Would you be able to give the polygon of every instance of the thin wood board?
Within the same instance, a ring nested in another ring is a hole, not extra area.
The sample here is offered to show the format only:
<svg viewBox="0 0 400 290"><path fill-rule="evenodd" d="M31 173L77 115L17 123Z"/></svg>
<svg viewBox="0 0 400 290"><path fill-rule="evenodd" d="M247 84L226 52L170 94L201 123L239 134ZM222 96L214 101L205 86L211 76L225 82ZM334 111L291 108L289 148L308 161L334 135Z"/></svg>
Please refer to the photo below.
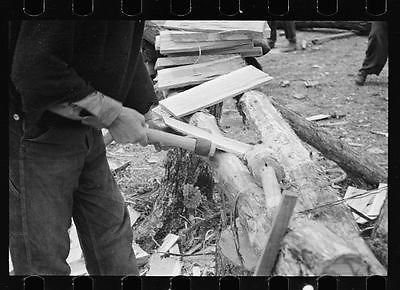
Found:
<svg viewBox="0 0 400 290"><path fill-rule="evenodd" d="M199 84L238 69L247 65L241 56L234 56L232 57L227 57L213 61L165 69L158 71L157 77L158 83L157 81L158 88L162 90L182 87Z"/></svg>
<svg viewBox="0 0 400 290"><path fill-rule="evenodd" d="M200 128L184 122L177 120L173 118L164 116L164 122L165 124L178 132L185 134L192 137L206 139L212 141L217 148L226 152L229 152L241 156L253 148L253 146L239 141L222 136L210 133L204 129Z"/></svg>
<svg viewBox="0 0 400 290"><path fill-rule="evenodd" d="M198 63L202 63L216 60L221 59L221 57L241 56L239 55L241 54L226 54L222 56L220 54L216 55L198 55L167 57L162 57L158 58L156 62L155 67L156 70L160 70L166 68L175 67L185 65L189 65Z"/></svg>
<svg viewBox="0 0 400 290"><path fill-rule="evenodd" d="M250 65L234 71L228 74L221 76L190 89L163 100L159 102L161 106L174 116L178 118L182 117L202 109L213 105L223 101L223 100L240 94L246 91L265 84L272 79L269 75Z"/></svg>
<svg viewBox="0 0 400 290"><path fill-rule="evenodd" d="M220 41L247 40L262 39L263 35L261 32L257 32L249 30L228 30L230 31L210 32L202 32L180 31L161 31L160 35L168 35L169 39L176 42L195 42Z"/></svg>
<svg viewBox="0 0 400 290"><path fill-rule="evenodd" d="M190 42L176 42L170 39L169 35L161 34L160 37L160 53L163 54L177 53L188 52L196 52L209 50L224 49L240 46L248 45L246 48L254 46L252 40L242 40L222 41Z"/></svg>
<svg viewBox="0 0 400 290"><path fill-rule="evenodd" d="M262 56L262 47L256 46L258 47L254 47L251 45L244 45L240 46L237 46L232 48L216 49L201 51L188 52L176 53L170 53L166 55L169 56L175 57L180 56L187 56L194 55L198 56L202 55L219 54L221 55L226 54L239 54L243 57L253 57Z"/></svg>

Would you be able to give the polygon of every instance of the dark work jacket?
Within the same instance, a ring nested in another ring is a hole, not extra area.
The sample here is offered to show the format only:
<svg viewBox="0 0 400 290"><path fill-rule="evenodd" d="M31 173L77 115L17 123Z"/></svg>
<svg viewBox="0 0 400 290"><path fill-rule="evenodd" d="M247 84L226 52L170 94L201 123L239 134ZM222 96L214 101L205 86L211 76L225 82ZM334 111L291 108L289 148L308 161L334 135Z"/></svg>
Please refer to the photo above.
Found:
<svg viewBox="0 0 400 290"><path fill-rule="evenodd" d="M147 112L152 104L157 102L152 83L144 63L140 49L144 25L144 21L110 21L88 20L36 20L32 21L11 21L9 39L11 79L10 89L11 103L13 107L23 113L27 120L34 122L53 121L62 118L46 111L52 105L63 102L71 102L79 100L96 90L121 102L126 106L136 109L143 114Z"/></svg>

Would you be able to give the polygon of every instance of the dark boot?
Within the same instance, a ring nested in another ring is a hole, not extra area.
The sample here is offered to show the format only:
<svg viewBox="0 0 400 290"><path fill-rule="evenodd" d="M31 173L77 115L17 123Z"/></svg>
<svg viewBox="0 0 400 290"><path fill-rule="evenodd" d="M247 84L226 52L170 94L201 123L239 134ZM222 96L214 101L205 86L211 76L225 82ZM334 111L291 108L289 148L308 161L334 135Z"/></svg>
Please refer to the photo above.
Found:
<svg viewBox="0 0 400 290"><path fill-rule="evenodd" d="M363 86L365 82L367 77L367 73L363 71L359 71L355 79L355 83L360 86Z"/></svg>
<svg viewBox="0 0 400 290"><path fill-rule="evenodd" d="M289 42L289 44L284 48L282 48L282 51L285 52L289 52L297 50L297 42Z"/></svg>

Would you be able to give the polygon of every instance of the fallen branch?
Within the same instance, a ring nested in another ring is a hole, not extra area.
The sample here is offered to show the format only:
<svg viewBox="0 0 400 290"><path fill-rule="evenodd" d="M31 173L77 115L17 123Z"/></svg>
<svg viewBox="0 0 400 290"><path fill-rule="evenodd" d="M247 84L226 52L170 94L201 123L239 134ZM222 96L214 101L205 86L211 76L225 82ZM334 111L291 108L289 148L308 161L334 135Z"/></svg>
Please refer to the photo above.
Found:
<svg viewBox="0 0 400 290"><path fill-rule="evenodd" d="M322 128L306 120L296 113L290 110L276 101L272 99L271 102L288 122L292 128L301 140L309 144L318 150L327 158L337 163L347 174L364 180L368 183L374 185L381 183L386 183L387 177L387 173L384 168L375 163L370 156L361 153L334 137Z"/></svg>
<svg viewBox="0 0 400 290"><path fill-rule="evenodd" d="M345 33L340 33L317 38L310 40L310 42L314 45L322 44L323 43L333 40L337 39L341 39L357 35L353 32L343 32Z"/></svg>

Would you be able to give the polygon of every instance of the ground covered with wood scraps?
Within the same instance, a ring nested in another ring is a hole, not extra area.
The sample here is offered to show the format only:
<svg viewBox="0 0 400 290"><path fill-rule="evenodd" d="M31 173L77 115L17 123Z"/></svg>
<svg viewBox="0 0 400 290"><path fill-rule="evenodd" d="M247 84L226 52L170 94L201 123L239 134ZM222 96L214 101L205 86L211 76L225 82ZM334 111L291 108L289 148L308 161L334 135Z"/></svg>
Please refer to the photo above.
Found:
<svg viewBox="0 0 400 290"><path fill-rule="evenodd" d="M385 169L388 164L388 115L388 70L386 65L380 76L369 76L364 87L355 86L354 79L365 55L367 44L367 36L357 36L336 40L286 53L278 50L287 43L284 36L279 35L275 50L257 59L265 72L275 78L259 90L305 117L310 117L322 114L327 115L326 119L314 121L335 137L344 141L358 150L369 153ZM170 232L162 232L137 240L134 247L139 263L141 275L173 275L177 274L198 276L203 275L252 274L232 265L218 254L217 242L220 231L230 223L231 208L216 190L205 197L196 188L188 187L184 192L183 211L175 214L180 218L171 221ZM124 196L130 212L133 231L137 229L152 210L155 203L159 197L157 194L165 173L164 164L168 152L158 152L151 146L111 144L107 149L107 154L117 182ZM258 144L260 140L256 133L244 123L236 108L234 98L224 102L220 127L226 136L251 144ZM304 144L312 153L313 158L324 168L343 197L349 185L365 190L370 188L343 177L343 171L334 163L326 159L309 145ZM369 239L372 222L360 225L360 230L383 265L387 266L387 245L384 239ZM309 31L298 31L297 36L300 44L304 40L327 35L327 32ZM85 271L78 267L76 271Z"/></svg>

